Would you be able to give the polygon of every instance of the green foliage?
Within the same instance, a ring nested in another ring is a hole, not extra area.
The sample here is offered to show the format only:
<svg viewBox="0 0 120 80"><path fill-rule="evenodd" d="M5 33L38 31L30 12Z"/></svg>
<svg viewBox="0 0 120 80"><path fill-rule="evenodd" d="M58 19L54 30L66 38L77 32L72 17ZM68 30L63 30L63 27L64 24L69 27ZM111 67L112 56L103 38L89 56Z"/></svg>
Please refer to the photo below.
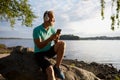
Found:
<svg viewBox="0 0 120 80"><path fill-rule="evenodd" d="M76 65L73 63L69 65L72 67L74 67Z"/></svg>
<svg viewBox="0 0 120 80"><path fill-rule="evenodd" d="M29 4L28 3L27 4L28 0L0 0L0 21L5 20L10 22L11 23L11 27L15 27L13 25L15 24L16 20L21 20L22 21L22 25L28 26L32 26L32 21L35 20L33 19L37 17L33 14L33 13L31 9Z"/></svg>
<svg viewBox="0 0 120 80"><path fill-rule="evenodd" d="M2 44L0 44L0 48L6 48L6 45Z"/></svg>
<svg viewBox="0 0 120 80"><path fill-rule="evenodd" d="M60 39L65 40L79 40L80 39L79 36L75 36L71 34L67 35L62 35L61 34Z"/></svg>
<svg viewBox="0 0 120 80"><path fill-rule="evenodd" d="M103 20L104 18L104 14L105 2L104 0L101 0L101 14Z"/></svg>
<svg viewBox="0 0 120 80"><path fill-rule="evenodd" d="M115 75L115 80L120 80L120 77L116 76Z"/></svg>
<svg viewBox="0 0 120 80"><path fill-rule="evenodd" d="M111 19L111 29L114 30L115 28L116 23L117 24L119 28L120 22L120 17L119 19L120 9L120 0L111 0L111 4L112 2L111 7L111 12L112 10ZM105 0L101 0L101 14L103 20L104 18L104 12L105 4ZM115 7L117 9L112 8Z"/></svg>

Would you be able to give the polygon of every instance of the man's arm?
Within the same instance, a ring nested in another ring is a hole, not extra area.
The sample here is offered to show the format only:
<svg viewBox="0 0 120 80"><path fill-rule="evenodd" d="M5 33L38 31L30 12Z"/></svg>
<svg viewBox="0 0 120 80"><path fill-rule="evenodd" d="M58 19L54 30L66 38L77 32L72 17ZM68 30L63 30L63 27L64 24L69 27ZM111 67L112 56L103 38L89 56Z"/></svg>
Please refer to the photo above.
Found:
<svg viewBox="0 0 120 80"><path fill-rule="evenodd" d="M43 41L40 39L39 38L35 39L34 40L34 41L38 48L43 48L50 42L56 38L58 36L55 34L53 35L47 39L48 40Z"/></svg>

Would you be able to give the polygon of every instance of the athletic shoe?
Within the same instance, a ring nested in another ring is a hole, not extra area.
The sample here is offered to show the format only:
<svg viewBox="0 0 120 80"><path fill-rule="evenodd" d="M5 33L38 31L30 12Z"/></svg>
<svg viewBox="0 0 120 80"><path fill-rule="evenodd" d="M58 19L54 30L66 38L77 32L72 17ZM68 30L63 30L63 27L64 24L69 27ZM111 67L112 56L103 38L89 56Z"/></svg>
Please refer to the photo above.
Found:
<svg viewBox="0 0 120 80"><path fill-rule="evenodd" d="M63 80L65 79L64 73L58 68L54 65L54 67L53 67L55 74L56 72L57 77Z"/></svg>

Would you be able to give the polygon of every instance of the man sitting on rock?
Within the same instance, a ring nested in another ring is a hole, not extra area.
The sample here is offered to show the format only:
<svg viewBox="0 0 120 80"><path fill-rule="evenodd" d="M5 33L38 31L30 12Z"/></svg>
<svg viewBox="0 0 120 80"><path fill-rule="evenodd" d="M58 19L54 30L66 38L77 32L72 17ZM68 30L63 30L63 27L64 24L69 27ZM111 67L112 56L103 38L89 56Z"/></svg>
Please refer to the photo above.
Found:
<svg viewBox="0 0 120 80"><path fill-rule="evenodd" d="M60 30L57 32L55 32L55 30L53 26L55 22L55 17L53 11L46 11L43 16L44 22L40 25L35 28L34 27L33 33L34 45L35 43L34 49L34 53L36 60L38 64L42 69L42 70L46 72L48 77L48 80L56 80L55 77L54 73L55 74L56 74L58 78L61 78L63 80L65 78L63 73L60 69L60 67L59 67L62 61L62 60L64 53L65 47L65 43L63 41L59 40L58 40L60 36ZM56 60L56 64L55 64L53 68L52 65L49 61L48 58L51 58L55 56L56 55L57 55ZM53 43L54 40L54 45Z"/></svg>

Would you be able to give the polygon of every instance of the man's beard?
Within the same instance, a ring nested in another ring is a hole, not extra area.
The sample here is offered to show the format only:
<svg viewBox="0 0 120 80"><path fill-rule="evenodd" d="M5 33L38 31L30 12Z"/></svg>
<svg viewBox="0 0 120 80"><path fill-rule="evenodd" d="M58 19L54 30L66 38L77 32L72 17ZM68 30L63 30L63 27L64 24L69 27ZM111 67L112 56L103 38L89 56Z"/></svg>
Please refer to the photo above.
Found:
<svg viewBox="0 0 120 80"><path fill-rule="evenodd" d="M54 24L55 23L50 23L50 26L53 26Z"/></svg>

